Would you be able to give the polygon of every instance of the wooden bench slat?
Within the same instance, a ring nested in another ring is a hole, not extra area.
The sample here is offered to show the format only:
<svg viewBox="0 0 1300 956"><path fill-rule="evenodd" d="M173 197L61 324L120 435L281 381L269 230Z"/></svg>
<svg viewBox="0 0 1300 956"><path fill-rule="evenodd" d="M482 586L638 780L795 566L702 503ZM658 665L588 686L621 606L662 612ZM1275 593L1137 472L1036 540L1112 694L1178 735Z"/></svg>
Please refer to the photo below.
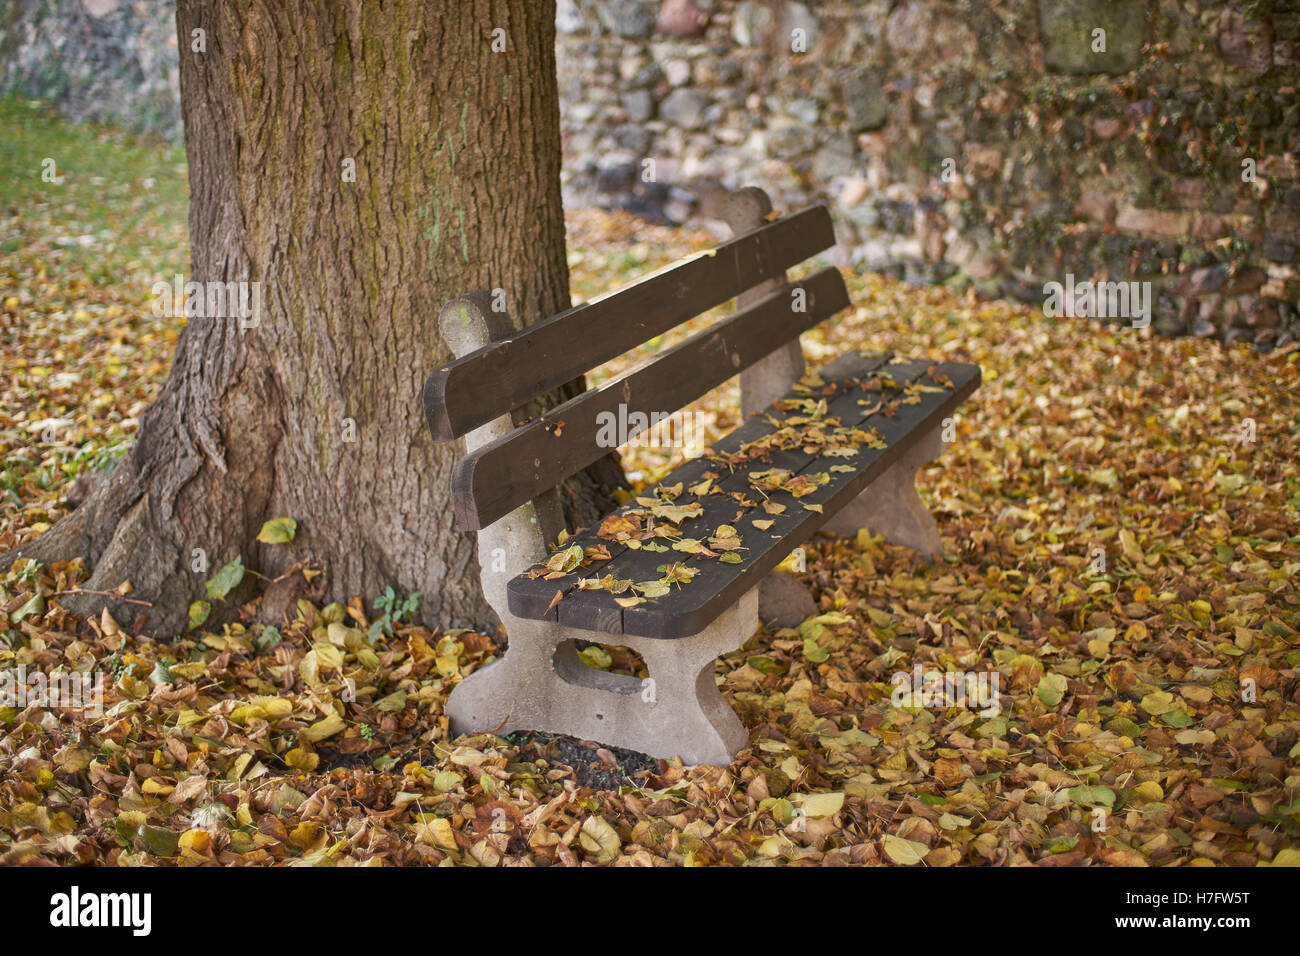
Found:
<svg viewBox="0 0 1300 956"><path fill-rule="evenodd" d="M456 467L452 481L453 507L461 530L480 529L575 474L623 442L600 442L603 417L621 425L630 413L668 416L850 304L842 276L835 268L826 268L799 282L784 285L759 302L699 332L618 379L585 392L527 424L464 457ZM804 310L792 311L793 295L802 291ZM627 429L627 440L646 429Z"/></svg>
<svg viewBox="0 0 1300 956"><path fill-rule="evenodd" d="M894 417L879 413L864 418L866 410L857 405L859 398L875 398L855 389L830 401L827 415L839 415L843 423L878 429L887 443L886 449L859 448L852 458L810 458L797 452L774 450L764 462L748 464L715 483L724 490L748 490L748 472L781 466L795 473L827 471L832 464L854 465L853 473L829 473L831 480L803 499L780 495L787 512L772 517L759 509L748 509L738 521L734 517L740 506L719 496L705 496L705 514L683 526L687 535L708 537L720 523L736 526L745 547L740 565L697 559L672 551L661 553L624 550L602 563L559 581L531 580L522 576L509 583L511 611L522 616L549 619L575 627L661 638L683 637L700 630L783 560L792 547L803 542L838 510L847 504L912 444L954 410L979 385L978 367L946 362L936 370L952 379L954 388L941 394L924 393L918 405L899 405ZM639 581L658 577L657 566L679 560L700 571L690 583L666 598L653 599L633 608L619 609L608 593L572 591L548 613L543 613L556 591L573 586L577 577L596 577L607 574ZM926 359L888 368L901 384L935 364ZM698 459L685 466L694 468L688 482L723 465ZM843 375L843 359L822 373L827 382ZM775 523L765 532L749 523L755 517L770 518ZM599 541L592 533L576 537L576 543L593 544ZM663 480L670 485L681 479L683 468ZM802 508L804 504L822 504L822 515Z"/></svg>
<svg viewBox="0 0 1300 956"><path fill-rule="evenodd" d="M780 219L650 275L607 296L588 302L532 325L508 339L491 344L432 372L422 392L426 418L435 441L449 441L558 387L661 334L834 245L834 234L828 210L821 204Z"/></svg>

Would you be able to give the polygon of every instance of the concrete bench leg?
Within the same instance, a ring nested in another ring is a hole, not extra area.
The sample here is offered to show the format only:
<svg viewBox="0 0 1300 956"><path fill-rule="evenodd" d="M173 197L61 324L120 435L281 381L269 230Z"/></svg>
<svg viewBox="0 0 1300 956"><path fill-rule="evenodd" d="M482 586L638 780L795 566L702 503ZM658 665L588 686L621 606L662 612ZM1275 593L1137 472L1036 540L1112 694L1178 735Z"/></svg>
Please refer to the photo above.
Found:
<svg viewBox="0 0 1300 956"><path fill-rule="evenodd" d="M714 683L713 661L743 644L757 628L757 594L753 590L699 634L676 640L660 640L587 631L502 615L510 641L505 657L462 680L453 690L446 707L453 733L536 731L561 733L663 757L679 756L686 762L727 766L748 743L747 732ZM579 659L574 643L577 639L633 647L647 663L648 680L592 670Z"/></svg>
<svg viewBox="0 0 1300 956"><path fill-rule="evenodd" d="M748 741L745 729L714 684L713 665L716 658L741 646L758 627L758 593L754 589L697 636L667 641L578 630L544 622L519 619L508 612L506 585L513 576L548 557L547 545L564 528L557 491L549 491L478 532L478 552L484 597L505 626L510 644L505 657L462 680L451 692L446 708L453 734L524 730L562 733L664 757L679 756L689 763L729 764ZM494 310L489 293L478 292L449 301L440 312L440 330L457 358L513 333L508 315ZM579 639L633 647L647 663L648 680L594 671L581 661L573 644ZM472 451L514 430L513 416L504 415L468 433L465 446Z"/></svg>
<svg viewBox="0 0 1300 956"><path fill-rule="evenodd" d="M917 470L940 456L945 446L937 427L917 442L858 496L825 524L823 529L841 535L853 535L862 527L884 535L886 540L913 548L934 559L942 555L942 545L937 524L919 497L915 483Z"/></svg>

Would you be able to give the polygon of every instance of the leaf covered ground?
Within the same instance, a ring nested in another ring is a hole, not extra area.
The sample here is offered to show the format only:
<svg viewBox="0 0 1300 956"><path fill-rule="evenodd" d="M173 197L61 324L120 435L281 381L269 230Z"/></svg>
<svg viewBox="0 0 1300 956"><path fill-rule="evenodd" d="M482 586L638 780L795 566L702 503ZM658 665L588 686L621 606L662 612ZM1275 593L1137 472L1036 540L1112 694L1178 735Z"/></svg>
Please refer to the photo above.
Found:
<svg viewBox="0 0 1300 956"><path fill-rule="evenodd" d="M82 627L57 602L83 575L78 563L15 569L0 579L0 670L103 672L104 715L0 706L0 863L201 864L548 864L1283 865L1300 861L1300 527L1300 351L1259 354L1078 321L1051 322L1030 310L862 276L848 278L854 307L804 339L814 366L851 347L979 363L985 380L958 418L955 445L919 482L944 534L946 558L933 566L869 533L812 542L805 572L821 611L798 629L765 631L717 664L716 676L753 742L731 768L687 767L545 734L449 739L443 708L451 686L500 651L491 634L431 632L402 622L401 601L389 595L387 628L371 594L324 608L305 606L273 636L235 625L163 644L139 638L108 616ZM149 311L149 285L184 269L185 181L179 157L105 131L70 130L24 107L3 106L9 139L0 145L0 552L39 534L68 510L63 498L78 474L116 458L164 376L179 329ZM590 297L711 241L597 212L573 212L569 239L575 296ZM998 712L892 698L894 675L926 671L999 675ZM734 386L695 405L711 438L739 424ZM665 452L634 448L627 466L644 488L668 469ZM62 142L70 159L61 183L42 183L38 161ZM634 666L591 650L591 664Z"/></svg>

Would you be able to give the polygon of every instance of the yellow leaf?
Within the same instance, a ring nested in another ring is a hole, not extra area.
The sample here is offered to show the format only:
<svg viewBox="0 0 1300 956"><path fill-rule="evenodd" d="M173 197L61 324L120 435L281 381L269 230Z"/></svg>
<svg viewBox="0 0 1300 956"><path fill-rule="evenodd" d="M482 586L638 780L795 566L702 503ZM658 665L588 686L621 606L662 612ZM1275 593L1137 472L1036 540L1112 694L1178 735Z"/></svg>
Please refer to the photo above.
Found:
<svg viewBox="0 0 1300 956"><path fill-rule="evenodd" d="M306 821L295 827L289 834L289 842L296 847L304 849L312 846L318 839L323 840L327 836L323 831L322 824L312 821Z"/></svg>
<svg viewBox="0 0 1300 956"><path fill-rule="evenodd" d="M287 716L293 711L293 704L290 700L278 697L258 696L250 701L263 709L268 719L279 719Z"/></svg>
<svg viewBox="0 0 1300 956"><path fill-rule="evenodd" d="M201 853L207 850L211 843L211 836L206 830L198 829L190 829L181 834L177 845L182 849L186 849Z"/></svg>
<svg viewBox="0 0 1300 956"><path fill-rule="evenodd" d="M257 536L258 541L271 544L290 542L295 538L297 521L290 517L282 517L269 520L264 523Z"/></svg>
<svg viewBox="0 0 1300 956"><path fill-rule="evenodd" d="M312 646L315 653L318 667L323 670L337 670L341 668L344 660L342 651L332 643L326 642L317 642Z"/></svg>
<svg viewBox="0 0 1300 956"><path fill-rule="evenodd" d="M235 759L228 770L226 775L228 780L234 781L239 779L243 774L252 760L252 754L248 753L241 753Z"/></svg>
<svg viewBox="0 0 1300 956"><path fill-rule="evenodd" d="M935 848L929 851L925 857L926 865L933 867L946 867L953 866L959 863L961 859L961 852L953 847L944 846Z"/></svg>
<svg viewBox="0 0 1300 956"><path fill-rule="evenodd" d="M618 857L621 849L621 841L613 827L599 815L594 815L587 818L582 825L579 836L580 846L599 863L610 863Z"/></svg>
<svg viewBox="0 0 1300 956"><path fill-rule="evenodd" d="M319 764L319 755L313 752L309 752L301 748L293 748L286 753L284 759L286 764L290 767L308 772L314 772Z"/></svg>
<svg viewBox="0 0 1300 956"><path fill-rule="evenodd" d="M803 556L796 551L787 556L774 570L778 572L793 575L799 573L798 570L802 563L801 559Z"/></svg>
<svg viewBox="0 0 1300 956"><path fill-rule="evenodd" d="M336 714L332 713L330 715L301 731L300 736L313 743L318 742L342 731L346 725L343 719Z"/></svg>
<svg viewBox="0 0 1300 956"><path fill-rule="evenodd" d="M1145 563L1145 555L1137 543L1135 535L1128 529L1121 529L1118 536L1124 553L1134 564L1141 564Z"/></svg>
<svg viewBox="0 0 1300 956"><path fill-rule="evenodd" d="M102 629L105 635L110 636L116 636L121 632L118 624L109 612L107 607L102 609L100 623Z"/></svg>
<svg viewBox="0 0 1300 956"><path fill-rule="evenodd" d="M1164 691L1158 691L1145 695L1140 702L1141 708L1149 714L1156 716L1167 713L1175 708L1173 695Z"/></svg>
<svg viewBox="0 0 1300 956"><path fill-rule="evenodd" d="M813 794L805 796L801 806L806 816L813 818L834 816L842 807L846 796L841 792Z"/></svg>
<svg viewBox="0 0 1300 956"><path fill-rule="evenodd" d="M252 704L238 706L230 713L230 720L234 723L243 726L255 719L265 719L267 715L266 711L263 707Z"/></svg>
<svg viewBox="0 0 1300 956"><path fill-rule="evenodd" d="M929 851L929 847L922 843L904 839L891 834L886 834L882 839L882 846L887 856L893 861L901 865L913 865L922 861Z"/></svg>
<svg viewBox="0 0 1300 956"><path fill-rule="evenodd" d="M428 825L430 834L435 844L445 849L453 850L457 849L457 844L451 824L447 818L440 817L432 820Z"/></svg>
<svg viewBox="0 0 1300 956"><path fill-rule="evenodd" d="M1163 790L1159 784L1154 781L1148 781L1142 783L1135 787L1133 792L1138 796L1147 801L1158 801L1162 800L1164 795Z"/></svg>

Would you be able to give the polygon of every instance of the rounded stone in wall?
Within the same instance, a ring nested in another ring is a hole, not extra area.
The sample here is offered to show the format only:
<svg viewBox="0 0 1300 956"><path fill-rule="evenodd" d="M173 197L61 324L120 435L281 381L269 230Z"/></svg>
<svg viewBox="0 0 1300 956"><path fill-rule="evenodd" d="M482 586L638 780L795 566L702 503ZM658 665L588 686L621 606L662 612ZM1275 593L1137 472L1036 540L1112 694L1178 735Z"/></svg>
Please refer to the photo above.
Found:
<svg viewBox="0 0 1300 956"><path fill-rule="evenodd" d="M647 155L652 141L652 134L643 126L632 123L619 126L614 131L614 141L621 147L639 155Z"/></svg>
<svg viewBox="0 0 1300 956"><path fill-rule="evenodd" d="M857 144L852 136L842 132L833 134L816 154L813 165L813 176L819 183L829 183L834 179L850 176L854 171L857 160Z"/></svg>
<svg viewBox="0 0 1300 956"><path fill-rule="evenodd" d="M93 17L100 18L104 17L117 10L122 5L122 0L81 0L82 6L86 13Z"/></svg>
<svg viewBox="0 0 1300 956"><path fill-rule="evenodd" d="M658 19L657 30L660 34L678 37L701 36L707 29L709 21L708 13L689 0L664 0Z"/></svg>
<svg viewBox="0 0 1300 956"><path fill-rule="evenodd" d="M630 90L622 98L622 104L629 120L634 123L643 123L651 119L654 114L654 99L649 90L645 89Z"/></svg>
<svg viewBox="0 0 1300 956"><path fill-rule="evenodd" d="M803 46L800 52L811 53L818 50L822 31L822 21L809 10L805 4L797 2L786 2L781 25L781 44L790 50L797 41Z"/></svg>
<svg viewBox="0 0 1300 956"><path fill-rule="evenodd" d="M625 38L641 38L650 36L653 32L657 21L657 6L649 0L602 0L596 6L597 16L604 27L615 35Z"/></svg>
<svg viewBox="0 0 1300 956"><path fill-rule="evenodd" d="M783 111L789 116L809 126L815 126L819 121L821 113L821 106L814 100L807 97L786 102Z"/></svg>
<svg viewBox="0 0 1300 956"><path fill-rule="evenodd" d="M771 8L768 4L744 1L737 4L732 13L732 36L736 43L743 47L757 47L762 45L773 28L773 16Z"/></svg>
<svg viewBox="0 0 1300 956"><path fill-rule="evenodd" d="M664 80L664 71L659 64L652 62L640 68L632 78L631 83L632 88L643 88L655 86Z"/></svg>
<svg viewBox="0 0 1300 956"><path fill-rule="evenodd" d="M784 122L773 126L768 132L767 149L769 155L778 159L790 159L798 157L812 149L815 144L815 137L811 129L802 123Z"/></svg>
<svg viewBox="0 0 1300 956"><path fill-rule="evenodd" d="M691 65L686 59L674 58L663 61L663 71L669 85L673 87L679 87L687 85L691 82L692 74Z"/></svg>
<svg viewBox="0 0 1300 956"><path fill-rule="evenodd" d="M1050 70L1069 74L1124 73L1138 66L1147 31L1147 0L1039 0L1039 14L1044 65Z"/></svg>
<svg viewBox="0 0 1300 956"><path fill-rule="evenodd" d="M1218 22L1218 37L1220 53L1226 64L1260 76L1267 73L1273 65L1273 32L1271 22L1259 15L1247 19L1236 7L1229 6L1223 10Z"/></svg>
<svg viewBox="0 0 1300 956"><path fill-rule="evenodd" d="M708 97L692 89L676 88L661 103L659 109L660 116L669 123L687 128L699 128L704 123L704 112L709 103Z"/></svg>
<svg viewBox="0 0 1300 956"><path fill-rule="evenodd" d="M862 68L849 71L843 75L841 83L847 115L847 127L850 132L864 132L881 128L887 120L889 104L880 82L873 70Z"/></svg>

